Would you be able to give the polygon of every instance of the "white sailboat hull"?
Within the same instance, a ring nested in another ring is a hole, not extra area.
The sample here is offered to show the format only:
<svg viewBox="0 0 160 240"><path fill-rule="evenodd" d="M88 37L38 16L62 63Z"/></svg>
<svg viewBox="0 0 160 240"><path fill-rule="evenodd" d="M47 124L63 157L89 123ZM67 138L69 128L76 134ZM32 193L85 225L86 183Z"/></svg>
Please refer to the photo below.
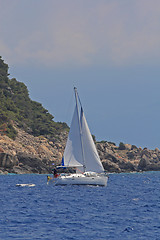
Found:
<svg viewBox="0 0 160 240"><path fill-rule="evenodd" d="M89 176L85 176L84 174L71 174L69 175L63 176L63 175L55 179L55 185L87 185L102 186L107 186L108 176L102 175Z"/></svg>

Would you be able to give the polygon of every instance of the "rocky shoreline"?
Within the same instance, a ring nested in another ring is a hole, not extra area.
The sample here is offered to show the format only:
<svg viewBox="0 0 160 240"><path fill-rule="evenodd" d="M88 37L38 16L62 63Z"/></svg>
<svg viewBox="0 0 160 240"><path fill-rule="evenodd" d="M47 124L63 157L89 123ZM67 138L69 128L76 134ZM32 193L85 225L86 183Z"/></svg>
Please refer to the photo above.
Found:
<svg viewBox="0 0 160 240"><path fill-rule="evenodd" d="M111 143L105 142L107 143L98 143L97 146L98 151L104 167L107 171L112 172L118 172L116 173L124 172L155 171L159 171L160 169L160 152L158 148L154 150L150 150L146 148L142 149L141 147L139 148L134 145L126 144L122 144L122 143L118 146L115 145Z"/></svg>
<svg viewBox="0 0 160 240"><path fill-rule="evenodd" d="M18 134L15 140L13 140L6 136L0 135L0 174L16 173L17 174L35 173L40 174L48 174L52 172L53 167L60 164L62 157L68 133L64 132L52 139L49 139L42 136L38 137L34 137L33 135L27 133L18 127L18 126L14 126ZM101 159L103 165L106 171L119 173L123 172L146 171L160 171L160 150L157 148L153 150L139 148L133 145L120 143L119 147L112 143L103 141L96 143L96 146Z"/></svg>

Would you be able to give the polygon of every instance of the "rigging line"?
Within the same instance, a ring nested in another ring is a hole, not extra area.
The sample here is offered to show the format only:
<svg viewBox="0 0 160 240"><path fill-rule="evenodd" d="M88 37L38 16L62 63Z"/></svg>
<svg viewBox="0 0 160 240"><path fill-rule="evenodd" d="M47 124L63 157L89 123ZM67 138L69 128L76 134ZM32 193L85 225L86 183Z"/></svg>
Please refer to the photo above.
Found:
<svg viewBox="0 0 160 240"><path fill-rule="evenodd" d="M81 171L79 170L81 169L76 168L76 170L80 172L81 174L85 174Z"/></svg>
<svg viewBox="0 0 160 240"><path fill-rule="evenodd" d="M78 98L81 108L83 109L82 105L78 92L77 93Z"/></svg>

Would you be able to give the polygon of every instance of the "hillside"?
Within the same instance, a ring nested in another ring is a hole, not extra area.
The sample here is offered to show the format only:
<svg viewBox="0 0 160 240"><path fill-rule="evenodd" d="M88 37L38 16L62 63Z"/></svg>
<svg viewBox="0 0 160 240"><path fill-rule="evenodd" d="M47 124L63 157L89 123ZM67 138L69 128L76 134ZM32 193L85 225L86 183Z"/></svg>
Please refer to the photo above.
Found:
<svg viewBox="0 0 160 240"><path fill-rule="evenodd" d="M63 130L68 128L67 123L58 123L53 121L54 117L41 105L43 104L31 100L29 96L28 90L24 83L17 81L15 78L9 79L8 69L8 65L3 61L0 56L0 100L1 104L0 109L0 131L4 136L4 134L8 136L14 140L17 134L14 128L12 123L15 122L18 126L34 136L38 136L42 135L47 136L47 135L52 136L59 134Z"/></svg>

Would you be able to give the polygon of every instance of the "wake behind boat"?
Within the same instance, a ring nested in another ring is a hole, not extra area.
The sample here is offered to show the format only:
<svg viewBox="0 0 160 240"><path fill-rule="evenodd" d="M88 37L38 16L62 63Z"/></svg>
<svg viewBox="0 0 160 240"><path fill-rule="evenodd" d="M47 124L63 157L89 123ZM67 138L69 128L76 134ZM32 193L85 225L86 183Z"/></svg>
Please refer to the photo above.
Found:
<svg viewBox="0 0 160 240"><path fill-rule="evenodd" d="M77 88L74 88L75 95L75 99L76 103L74 112L68 137L62 160L61 166L58 168L72 168L76 169L76 173L72 173L68 174L63 173L59 175L54 173L55 178L52 179L48 176L48 182L53 181L57 185L92 185L105 186L107 185L108 177L105 172L97 151L85 117L80 99L77 92ZM81 110L79 114L79 106Z"/></svg>

